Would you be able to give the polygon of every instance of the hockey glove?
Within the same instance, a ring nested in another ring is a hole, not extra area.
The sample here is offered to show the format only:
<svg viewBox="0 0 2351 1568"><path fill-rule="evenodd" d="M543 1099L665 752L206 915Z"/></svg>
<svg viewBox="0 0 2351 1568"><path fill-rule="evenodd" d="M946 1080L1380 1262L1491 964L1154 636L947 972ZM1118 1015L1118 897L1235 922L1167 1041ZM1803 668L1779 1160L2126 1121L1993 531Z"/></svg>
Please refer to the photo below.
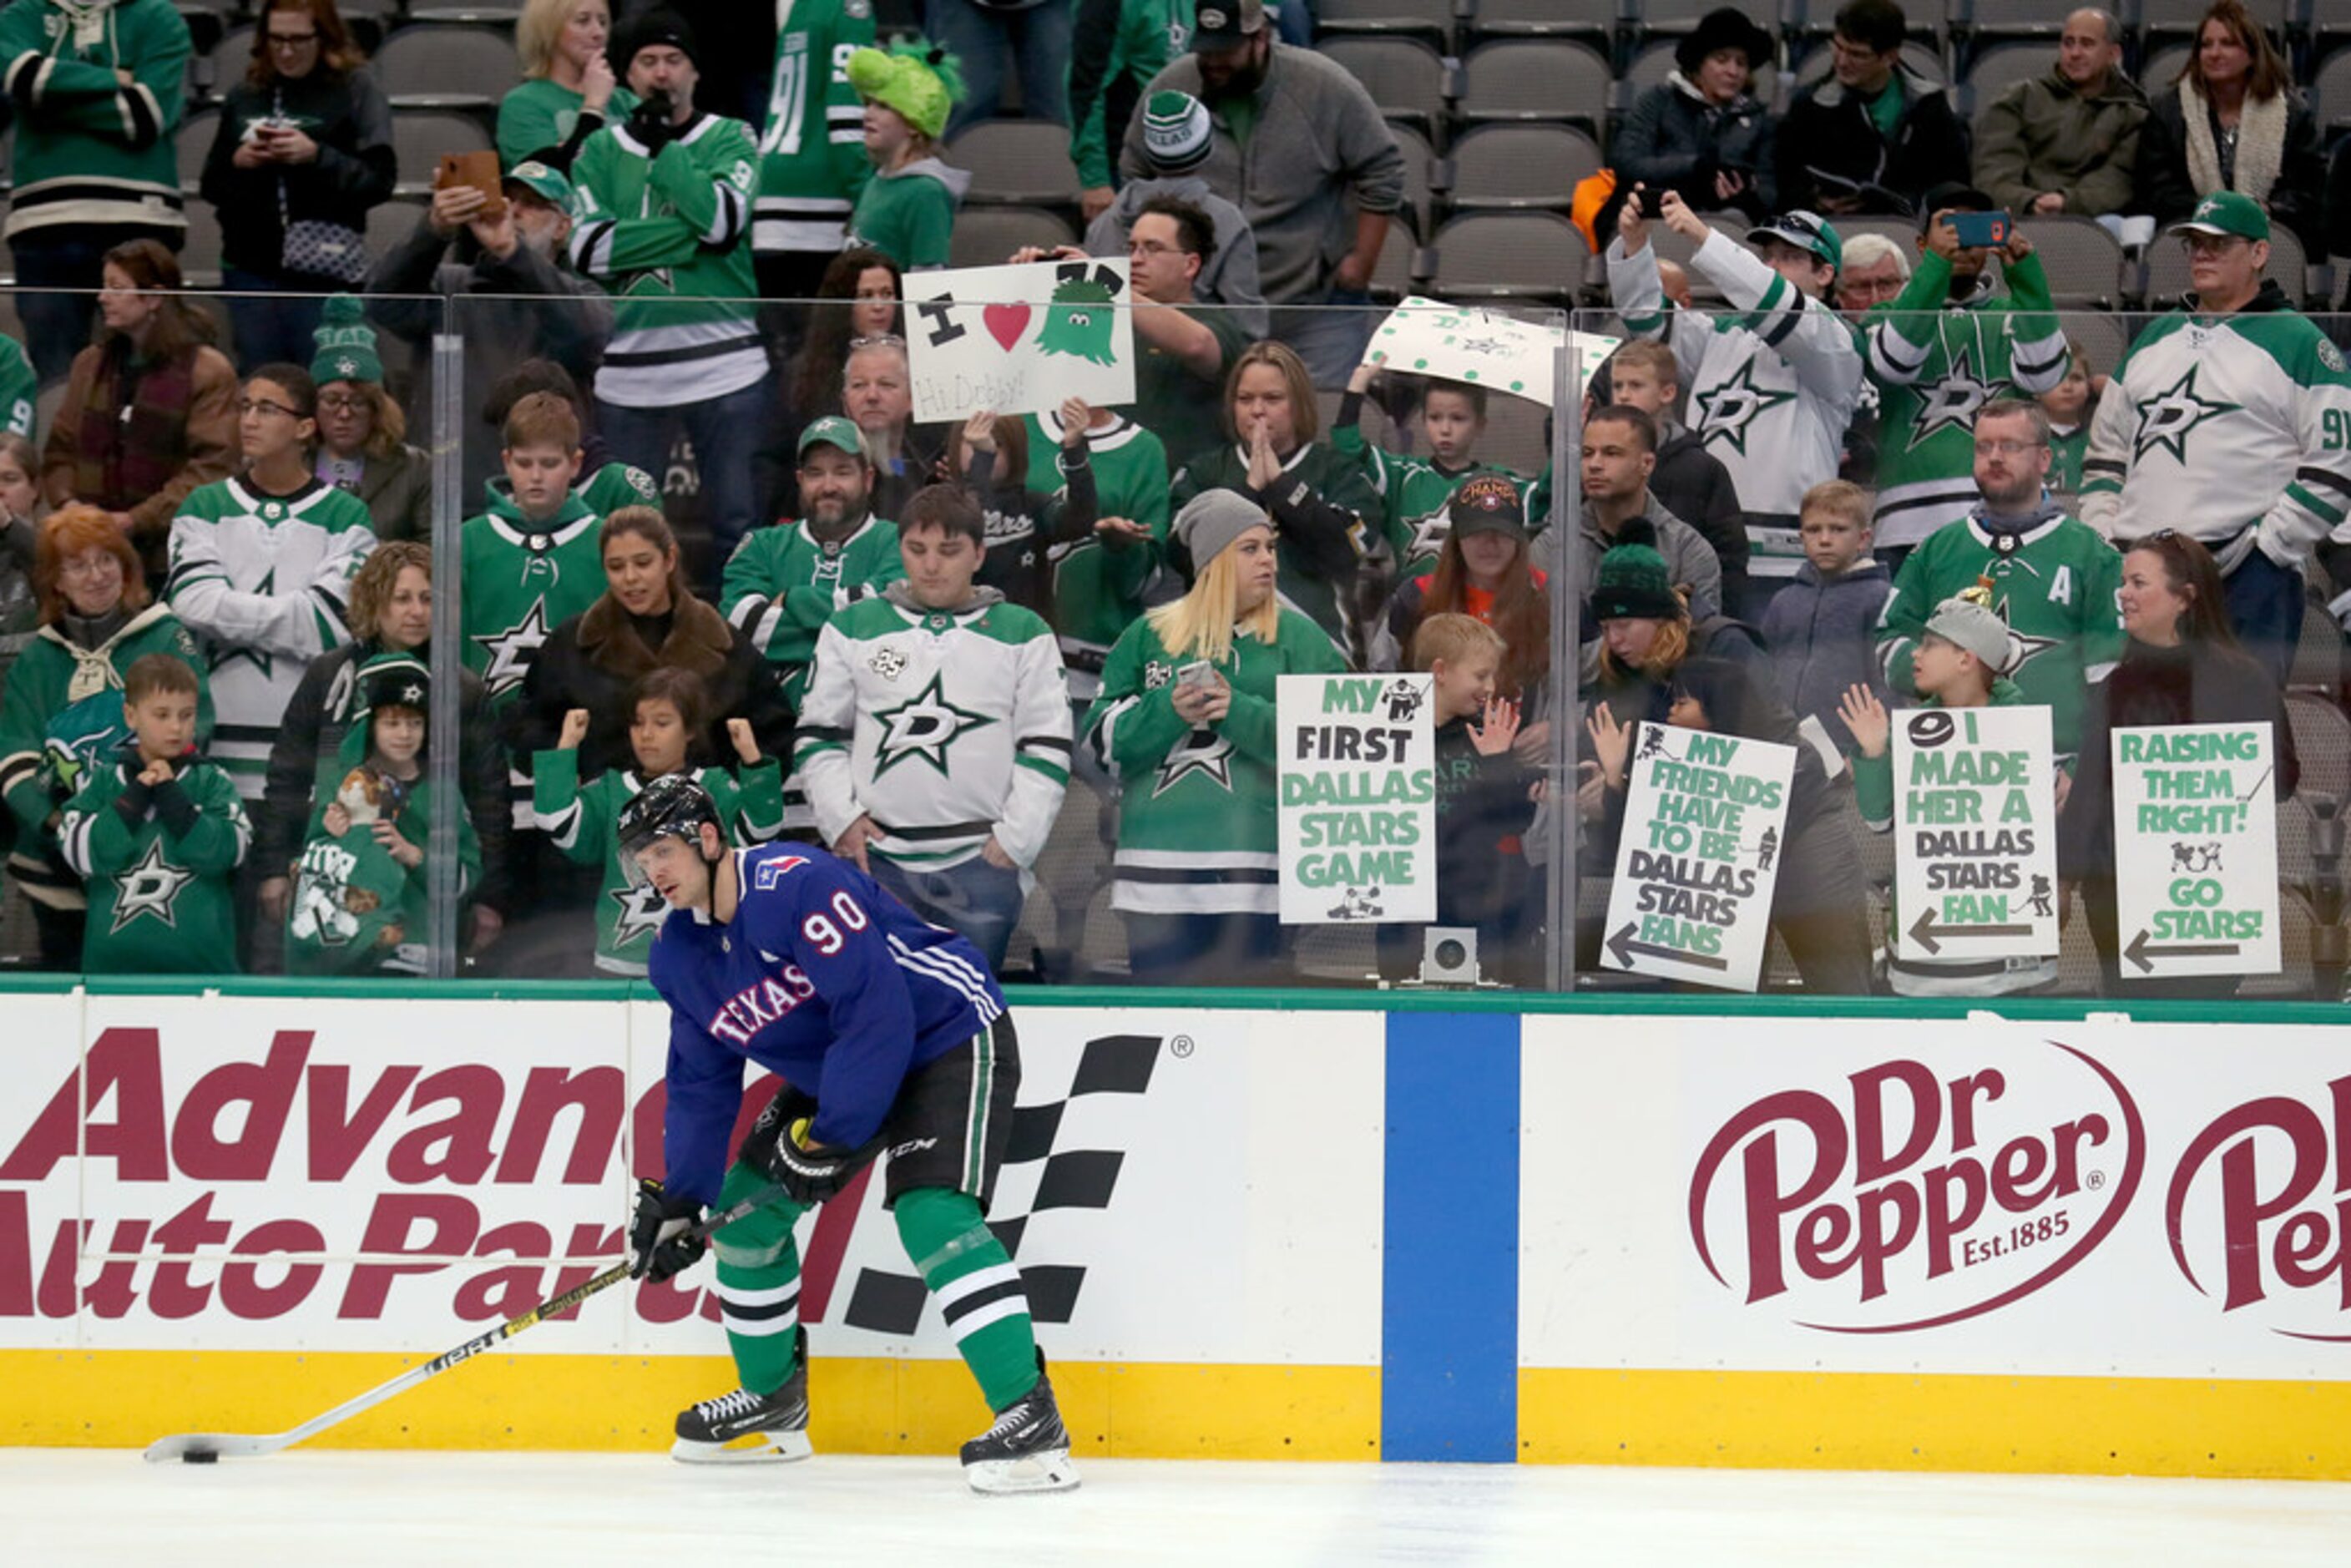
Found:
<svg viewBox="0 0 2351 1568"><path fill-rule="evenodd" d="M702 1217L703 1206L695 1199L665 1194L660 1182L649 1177L639 1181L629 1245L630 1276L659 1284L689 1269L704 1256L707 1239L689 1232Z"/></svg>
<svg viewBox="0 0 2351 1568"><path fill-rule="evenodd" d="M769 1179L783 1185L794 1201L803 1206L818 1205L840 1192L863 1166L880 1155L885 1144L882 1134L854 1150L810 1145L809 1134L816 1103L796 1090L786 1089L766 1108L745 1144L745 1150Z"/></svg>

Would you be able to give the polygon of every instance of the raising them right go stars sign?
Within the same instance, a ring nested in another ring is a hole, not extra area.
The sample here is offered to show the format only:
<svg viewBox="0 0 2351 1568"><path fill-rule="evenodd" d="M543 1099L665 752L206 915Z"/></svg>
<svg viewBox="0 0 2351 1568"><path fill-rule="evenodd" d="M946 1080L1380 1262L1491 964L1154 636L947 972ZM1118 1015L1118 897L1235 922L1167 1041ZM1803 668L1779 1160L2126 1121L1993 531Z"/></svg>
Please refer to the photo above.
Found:
<svg viewBox="0 0 2351 1568"><path fill-rule="evenodd" d="M1628 768L1628 798L1604 935L1603 967L1736 990L1757 989L1781 857L1796 752L1792 747L1644 722L1638 724Z"/></svg>
<svg viewBox="0 0 2351 1568"><path fill-rule="evenodd" d="M2273 974L2281 969L2273 737L2270 722L2120 728L2112 731L2114 828L2120 972L2123 981L2167 977Z"/></svg>

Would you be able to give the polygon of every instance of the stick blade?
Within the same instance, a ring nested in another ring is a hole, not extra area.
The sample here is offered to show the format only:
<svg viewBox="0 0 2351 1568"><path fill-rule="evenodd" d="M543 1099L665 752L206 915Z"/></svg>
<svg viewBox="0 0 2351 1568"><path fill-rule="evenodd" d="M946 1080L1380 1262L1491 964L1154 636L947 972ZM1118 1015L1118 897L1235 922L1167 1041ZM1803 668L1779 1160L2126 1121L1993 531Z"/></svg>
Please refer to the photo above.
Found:
<svg viewBox="0 0 2351 1568"><path fill-rule="evenodd" d="M275 1437L212 1433L174 1435L158 1439L145 1449L142 1456L147 1463L183 1462L188 1463L209 1463L225 1457L235 1458L255 1457L273 1452L284 1444Z"/></svg>

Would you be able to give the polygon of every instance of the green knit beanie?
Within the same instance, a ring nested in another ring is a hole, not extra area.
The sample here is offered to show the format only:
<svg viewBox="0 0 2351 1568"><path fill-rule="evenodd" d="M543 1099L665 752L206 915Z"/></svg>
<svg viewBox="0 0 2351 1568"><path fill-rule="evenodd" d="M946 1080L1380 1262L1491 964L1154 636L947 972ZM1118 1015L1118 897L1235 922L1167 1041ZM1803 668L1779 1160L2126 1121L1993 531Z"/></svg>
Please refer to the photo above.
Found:
<svg viewBox="0 0 2351 1568"><path fill-rule="evenodd" d="M1595 621L1629 618L1667 620L1682 619L1687 612L1673 588L1666 560L1656 549L1644 543L1629 543L1612 548L1602 557L1592 598L1592 612Z"/></svg>
<svg viewBox="0 0 2351 1568"><path fill-rule="evenodd" d="M874 47L859 48L850 56L845 70L852 87L863 99L881 103L900 114L916 130L935 141L943 133L952 107L965 96L958 60L940 47L917 37L893 43L887 52Z"/></svg>
<svg viewBox="0 0 2351 1568"><path fill-rule="evenodd" d="M333 382L382 383L385 372L376 348L376 332L365 322L360 300L345 293L329 297L323 307L320 325L314 333L317 350L309 371L314 382L321 385Z"/></svg>

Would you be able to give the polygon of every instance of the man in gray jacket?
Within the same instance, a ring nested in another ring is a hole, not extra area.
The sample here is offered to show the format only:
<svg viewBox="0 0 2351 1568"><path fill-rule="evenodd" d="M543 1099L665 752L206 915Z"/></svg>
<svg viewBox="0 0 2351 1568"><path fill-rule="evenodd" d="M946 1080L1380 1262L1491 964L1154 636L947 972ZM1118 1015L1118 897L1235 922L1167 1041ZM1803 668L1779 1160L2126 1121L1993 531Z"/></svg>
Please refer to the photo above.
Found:
<svg viewBox="0 0 2351 1568"><path fill-rule="evenodd" d="M613 324L612 303L595 284L560 265L571 224L569 183L563 174L537 161L525 161L507 172L503 183L504 214L485 217L486 198L472 187L443 188L407 239L381 258L365 283L373 318L386 329L419 348L423 377L416 406L430 409L431 340L444 331L462 340L465 408L469 430L496 382L529 359L548 359L563 366L582 385L590 384ZM463 454L465 496L478 497L485 482L501 473L497 441L476 434Z"/></svg>
<svg viewBox="0 0 2351 1568"><path fill-rule="evenodd" d="M1260 0L1200 0L1190 55L1173 61L1154 78L1146 96L1168 89L1196 94L1207 105L1216 131L1201 175L1211 189L1240 207L1256 236L1265 298L1273 305L1272 334L1299 352L1319 387L1342 389L1368 342L1376 318L1369 307L1368 286L1405 188L1403 158L1367 91L1341 67L1314 51L1277 43L1267 26ZM1144 115L1128 125L1121 166L1129 179L1148 177Z"/></svg>
<svg viewBox="0 0 2351 1568"><path fill-rule="evenodd" d="M1213 257L1194 282L1193 298L1201 303L1227 307L1249 340L1263 339L1270 331L1269 314L1260 283L1257 242L1240 208L1215 193L1198 172L1213 148L1214 128L1206 106L1189 94L1165 90L1151 95L1142 112L1145 160L1153 173L1147 178L1128 181L1084 232L1084 251L1099 258L1128 256L1132 226L1149 201L1165 196L1191 204L1211 218L1216 244Z"/></svg>
<svg viewBox="0 0 2351 1568"><path fill-rule="evenodd" d="M1703 537L1660 505L1649 487L1658 441L1658 425L1647 413L1628 404L1607 404L1597 408L1583 423L1580 465L1582 507L1573 546L1576 552L1576 580L1581 590L1582 676L1587 683L1597 676L1598 628L1591 614L1591 597L1603 555L1619 543L1650 544L1665 559L1672 585L1685 596L1693 623L1722 613L1722 579L1718 555ZM1559 568L1558 529L1540 534L1532 554L1536 565L1555 577Z"/></svg>

